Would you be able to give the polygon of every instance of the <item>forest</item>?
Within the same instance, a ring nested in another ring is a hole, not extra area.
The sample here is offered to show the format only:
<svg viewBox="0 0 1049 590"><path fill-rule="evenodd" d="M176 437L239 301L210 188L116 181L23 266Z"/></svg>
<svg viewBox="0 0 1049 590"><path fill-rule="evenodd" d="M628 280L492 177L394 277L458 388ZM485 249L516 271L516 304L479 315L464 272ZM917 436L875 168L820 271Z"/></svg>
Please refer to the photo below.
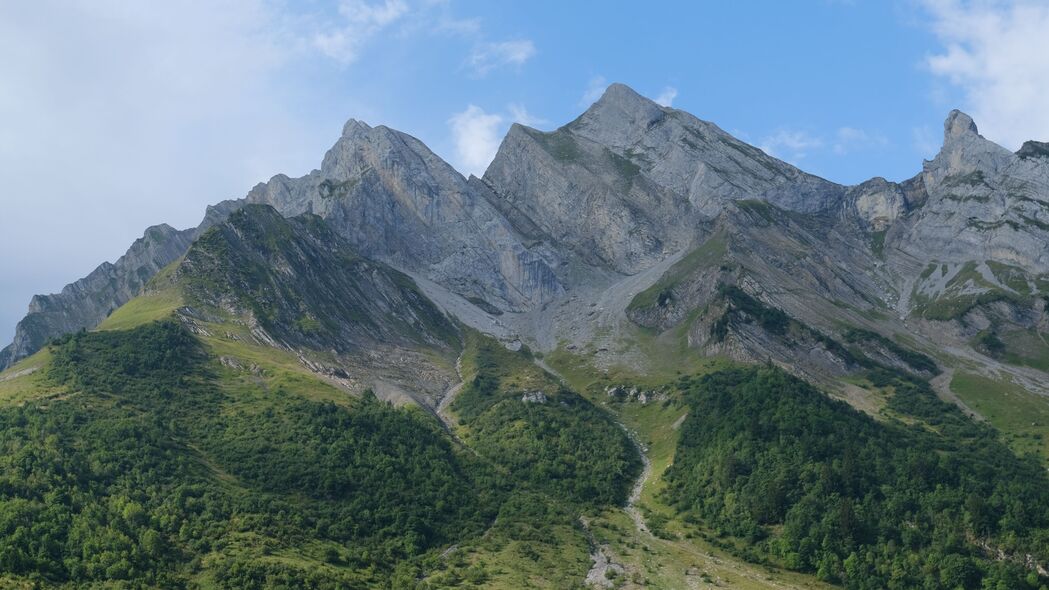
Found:
<svg viewBox="0 0 1049 590"><path fill-rule="evenodd" d="M1021 589L1045 587L1046 581L1027 565L1049 560L1049 479L1037 459L1016 457L1001 441L997 431L969 420L954 407L938 400L925 383L909 377L880 376L885 384L896 383L895 398L888 404L898 414L879 421L827 396L778 368L732 369L678 382L691 411L681 428L675 461L666 474L665 499L688 520L708 527L721 537L736 540L740 553L751 559L765 558L787 568L816 574L820 579L852 589L905 588Z"/></svg>

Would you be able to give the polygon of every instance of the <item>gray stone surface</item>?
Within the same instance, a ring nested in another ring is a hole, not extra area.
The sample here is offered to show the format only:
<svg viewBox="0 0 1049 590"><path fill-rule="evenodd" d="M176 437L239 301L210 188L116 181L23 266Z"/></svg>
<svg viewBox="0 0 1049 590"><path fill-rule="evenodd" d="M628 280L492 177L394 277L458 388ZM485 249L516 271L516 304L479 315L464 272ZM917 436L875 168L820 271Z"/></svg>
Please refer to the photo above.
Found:
<svg viewBox="0 0 1049 590"><path fill-rule="evenodd" d="M513 125L483 178L465 178L413 136L351 119L316 171L297 179L279 175L253 188L245 198L212 206L199 228L178 232L164 226L150 230L122 259L67 287L61 294L36 297L13 345L0 354L0 368L38 349L48 338L95 324L135 294L158 269L181 256L199 234L247 203L271 205L285 217L314 212L359 253L409 274L443 311L517 346L524 342L546 350L564 344L594 351L597 364L644 363L641 352L626 348L634 322L662 332L694 318L686 333L694 347L752 361L770 357L812 374L834 375L848 369L847 361L810 332L792 335L793 343L771 339L747 324L719 343L708 338L712 317L696 317L695 311L716 302L717 284L730 282L816 331L834 336L846 323L885 333L905 333L922 343L944 337L963 349L977 324L996 318L1019 330L1047 322L1043 308L1020 309L1008 301L973 313L971 326L946 327L923 319L924 310L939 301L997 290L1018 296L1049 288L1049 151L1042 142L1028 142L1015 154L981 137L972 118L955 110L946 118L943 150L912 179L897 184L878 177L849 188L809 175L685 112L659 105L616 83L579 118L550 133ZM665 276L674 276L672 299L657 308L628 308L633 298ZM725 242L722 257L698 263L687 255L714 236ZM1007 264L1011 278L999 276Z"/></svg>

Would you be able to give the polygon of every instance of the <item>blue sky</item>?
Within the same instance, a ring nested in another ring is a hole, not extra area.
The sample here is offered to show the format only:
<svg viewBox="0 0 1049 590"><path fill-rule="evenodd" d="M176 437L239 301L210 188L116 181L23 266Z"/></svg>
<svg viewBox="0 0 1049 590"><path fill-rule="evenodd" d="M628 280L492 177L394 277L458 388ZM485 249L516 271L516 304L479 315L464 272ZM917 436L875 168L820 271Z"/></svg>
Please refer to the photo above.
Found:
<svg viewBox="0 0 1049 590"><path fill-rule="evenodd" d="M985 135L1014 149L1026 138L1049 139L1049 5L1037 0L853 0L628 2L486 2L470 0L193 0L135 4L118 0L41 0L0 4L0 101L0 250L0 339L6 341L32 293L53 291L121 253L149 224L196 225L208 203L243 196L252 185L280 172L298 176L317 166L348 117L390 126L417 136L464 173L481 173L512 121L550 130L574 118L610 81L624 82L646 95L688 111L808 171L841 183L855 183L876 175L899 181L915 174L940 145L942 121L952 107L971 112Z"/></svg>

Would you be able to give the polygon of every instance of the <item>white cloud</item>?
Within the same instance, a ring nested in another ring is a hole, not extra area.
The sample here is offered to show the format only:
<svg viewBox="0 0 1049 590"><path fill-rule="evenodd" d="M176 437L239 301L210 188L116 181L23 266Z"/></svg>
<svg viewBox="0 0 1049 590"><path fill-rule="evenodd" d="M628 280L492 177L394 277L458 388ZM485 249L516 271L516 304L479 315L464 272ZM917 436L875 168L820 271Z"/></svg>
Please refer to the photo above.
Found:
<svg viewBox="0 0 1049 590"><path fill-rule="evenodd" d="M579 106L584 108L588 107L599 99L608 87L608 83L604 76L598 75L591 78L588 83L587 87L579 102Z"/></svg>
<svg viewBox="0 0 1049 590"><path fill-rule="evenodd" d="M467 60L467 65L479 76L484 76L494 69L504 66L521 66L536 54L536 49L533 42L527 39L498 42L487 42L476 45Z"/></svg>
<svg viewBox="0 0 1049 590"><path fill-rule="evenodd" d="M1049 139L1049 110L1045 105L1049 91L1049 4L1041 0L923 0L932 19L930 26L944 47L941 52L927 58L927 65L934 74L942 77L963 90L966 100L965 109L970 111L984 135L1011 148L1017 148L1025 139Z"/></svg>
<svg viewBox="0 0 1049 590"><path fill-rule="evenodd" d="M410 7L402 0L386 0L375 3L369 3L362 0L341 0L337 11L346 21L336 28L315 33L312 40L313 46L323 54L344 64L348 64L357 60L363 45L383 30L396 22L408 13Z"/></svg>
<svg viewBox="0 0 1049 590"><path fill-rule="evenodd" d="M823 148L825 144L824 140L803 131L783 129L760 140L758 147L771 156L794 162L804 159L810 151Z"/></svg>
<svg viewBox="0 0 1049 590"><path fill-rule="evenodd" d="M834 154L845 155L852 152L881 147L888 145L888 139L880 133L874 132L869 132L858 128L845 126L837 130L833 147Z"/></svg>
<svg viewBox="0 0 1049 590"><path fill-rule="evenodd" d="M268 0L190 0L142 3L117 0L35 0L31 2L0 2L0 54L18 58L0 59L0 175L6 184L0 198L0 251L25 253L0 258L0 341L5 341L33 292L50 292L87 273L104 260L116 259L147 226L164 221L181 228L198 223L207 204L243 195L251 185L277 172L302 173L309 170L337 132L321 122L324 116L304 116L295 65L310 48Z"/></svg>
<svg viewBox="0 0 1049 590"><path fill-rule="evenodd" d="M507 106L510 120L517 123L531 127L535 127L547 124L548 120L535 116L528 112L524 106L518 103L512 103Z"/></svg>
<svg viewBox="0 0 1049 590"><path fill-rule="evenodd" d="M665 107L670 107L677 96L678 92L676 88L668 86L663 89L660 95L653 100L658 104Z"/></svg>
<svg viewBox="0 0 1049 590"><path fill-rule="evenodd" d="M455 145L457 159L460 167L465 174L481 175L494 157L501 141L500 131L504 118L500 115L487 113L478 106L471 104L463 111L454 115L449 121Z"/></svg>
<svg viewBox="0 0 1049 590"><path fill-rule="evenodd" d="M489 113L480 107L471 104L463 111L455 114L448 120L455 149L455 159L458 169L465 174L482 175L495 156L508 126L511 122L532 126L544 124L548 121L530 114L525 107L518 103L512 103L507 106L507 113Z"/></svg>

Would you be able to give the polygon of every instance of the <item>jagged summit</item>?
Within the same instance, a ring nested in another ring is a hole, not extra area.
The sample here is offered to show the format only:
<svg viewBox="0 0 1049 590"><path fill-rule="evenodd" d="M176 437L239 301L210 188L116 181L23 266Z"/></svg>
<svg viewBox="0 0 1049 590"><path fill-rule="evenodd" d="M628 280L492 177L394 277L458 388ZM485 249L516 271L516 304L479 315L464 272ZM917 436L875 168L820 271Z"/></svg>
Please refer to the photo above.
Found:
<svg viewBox="0 0 1049 590"><path fill-rule="evenodd" d="M578 118L567 125L573 132L592 139L597 142L616 147L628 147L630 142L636 141L638 136L666 116L666 110L655 102L643 96L624 84L614 83L607 88L601 97Z"/></svg>
<svg viewBox="0 0 1049 590"><path fill-rule="evenodd" d="M957 109L953 109L949 114L944 123L944 144L969 134L979 135L977 126L970 116Z"/></svg>
<svg viewBox="0 0 1049 590"><path fill-rule="evenodd" d="M366 123L351 117L345 124L343 128L342 135L344 137L354 137L373 129Z"/></svg>
<svg viewBox="0 0 1049 590"><path fill-rule="evenodd" d="M483 314L536 313L598 274L633 275L647 271L702 239L702 228L737 201L766 202L782 212L810 215L824 222L832 212L851 224L850 231L884 233L878 246L906 253L916 261L962 260L975 255L1049 269L1042 236L1044 190L1049 174L1047 145L1029 141L1016 155L981 136L971 116L952 110L944 124L944 147L917 177L900 184L877 179L848 188L807 173L682 110L663 107L624 84L614 83L575 120L549 133L514 123L482 179L466 178L413 135L350 118L318 169L298 179L279 174L253 188L245 198L211 206L201 226L184 234L162 227L124 263L104 266L64 297L40 298L20 328L17 344L0 357L0 367L35 351L48 338L98 324L113 307L122 304L161 267L185 253L190 242L245 204L267 204L286 217L309 213L320 216L358 252L443 290L443 297L466 300Z"/></svg>

